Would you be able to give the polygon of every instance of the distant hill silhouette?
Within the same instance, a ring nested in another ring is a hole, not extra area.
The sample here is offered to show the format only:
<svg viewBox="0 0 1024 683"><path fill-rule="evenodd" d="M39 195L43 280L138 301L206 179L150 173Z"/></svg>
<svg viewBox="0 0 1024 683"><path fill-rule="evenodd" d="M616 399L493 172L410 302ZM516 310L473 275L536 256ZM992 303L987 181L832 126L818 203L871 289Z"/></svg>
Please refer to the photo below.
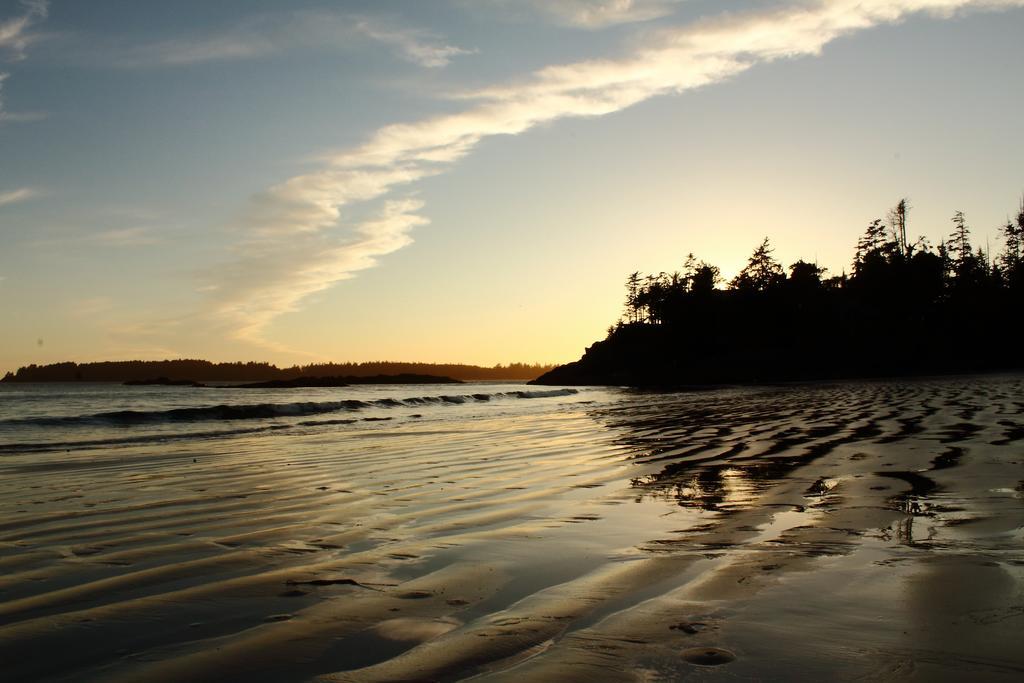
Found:
<svg viewBox="0 0 1024 683"><path fill-rule="evenodd" d="M912 243L907 239L907 202L902 199L885 220L873 220L856 246L851 273L828 278L818 265L797 260L787 273L774 258L768 238L752 254L746 267L723 289L719 269L690 255L680 272L644 276L635 271L627 280L626 308L622 318L609 329L607 338L592 345L579 361L556 368L534 381L538 384L664 386L1009 370L1024 368L1024 200L1015 219L1001 228L1001 251L994 256L972 247L966 217L959 211L952 216L953 232L933 249L923 237Z"/></svg>
<svg viewBox="0 0 1024 683"><path fill-rule="evenodd" d="M405 373L394 375L304 377L281 380L272 380L234 385L234 388L245 389L276 389L320 387L344 387L352 385L379 384L440 384L461 383L461 381L442 376L411 374Z"/></svg>
<svg viewBox="0 0 1024 683"><path fill-rule="evenodd" d="M530 380L551 369L551 365L532 365L517 363L488 367L460 364L440 364L397 362L331 363L281 368L265 362L213 363L205 360L179 359L156 361L110 361L79 364L68 362L40 366L35 364L20 368L14 373L8 372L0 382L109 382L148 381L154 378L164 378L168 381L223 382L248 382L295 379L305 377L367 377L379 375L422 375L441 376L463 381L486 380Z"/></svg>

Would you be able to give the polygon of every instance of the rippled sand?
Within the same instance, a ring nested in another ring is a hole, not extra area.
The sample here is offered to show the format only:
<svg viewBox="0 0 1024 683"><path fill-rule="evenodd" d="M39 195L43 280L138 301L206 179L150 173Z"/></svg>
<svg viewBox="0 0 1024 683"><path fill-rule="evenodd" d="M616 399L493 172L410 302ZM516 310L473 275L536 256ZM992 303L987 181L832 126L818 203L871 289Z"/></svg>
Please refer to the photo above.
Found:
<svg viewBox="0 0 1024 683"><path fill-rule="evenodd" d="M248 437L178 446L131 447L37 459L30 454L0 456L0 652L4 680L245 681L309 680L370 681L423 680L595 681L856 679L1021 680L1024 665L1024 379L1007 376L746 389L677 394L623 393L521 416L493 415L470 420Z"/></svg>

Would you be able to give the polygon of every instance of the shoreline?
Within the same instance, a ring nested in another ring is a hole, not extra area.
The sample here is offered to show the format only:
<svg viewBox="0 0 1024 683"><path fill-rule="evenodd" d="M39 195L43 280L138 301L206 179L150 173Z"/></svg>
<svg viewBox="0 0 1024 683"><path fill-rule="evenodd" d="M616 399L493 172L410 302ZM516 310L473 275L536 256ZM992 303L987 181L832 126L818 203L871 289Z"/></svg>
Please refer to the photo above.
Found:
<svg viewBox="0 0 1024 683"><path fill-rule="evenodd" d="M665 384L649 383L634 384L607 382L588 382L584 381L573 383L550 381L542 381L547 375L525 382L529 385L544 386L555 386L612 387L666 392L681 391L711 391L736 387L789 386L803 387L836 382L855 382L859 381L878 382L905 380L915 380L999 377L1016 375L1024 372L1024 365L983 369L973 368L957 369L944 372L932 370L916 372L856 375L846 374L785 379L775 379L698 383L669 383ZM556 369L569 366L571 363Z"/></svg>

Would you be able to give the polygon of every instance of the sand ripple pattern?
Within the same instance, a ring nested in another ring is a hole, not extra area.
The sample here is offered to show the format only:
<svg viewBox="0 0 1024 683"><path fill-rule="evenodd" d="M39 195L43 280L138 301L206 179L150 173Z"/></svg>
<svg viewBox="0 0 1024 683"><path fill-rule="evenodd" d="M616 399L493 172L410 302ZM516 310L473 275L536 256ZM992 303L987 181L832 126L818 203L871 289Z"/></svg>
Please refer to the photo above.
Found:
<svg viewBox="0 0 1024 683"><path fill-rule="evenodd" d="M1024 630L1024 449L1024 378L1005 376L726 389L678 393L594 391L592 400L546 403L521 414L505 410L468 419L237 434L219 441L143 444L42 459L29 452L0 459L0 655L6 680L182 681L392 680L671 680L723 670L733 677L890 678L906 675L1018 680L1024 670L1017 639ZM722 651L720 670L701 665L700 651Z"/></svg>

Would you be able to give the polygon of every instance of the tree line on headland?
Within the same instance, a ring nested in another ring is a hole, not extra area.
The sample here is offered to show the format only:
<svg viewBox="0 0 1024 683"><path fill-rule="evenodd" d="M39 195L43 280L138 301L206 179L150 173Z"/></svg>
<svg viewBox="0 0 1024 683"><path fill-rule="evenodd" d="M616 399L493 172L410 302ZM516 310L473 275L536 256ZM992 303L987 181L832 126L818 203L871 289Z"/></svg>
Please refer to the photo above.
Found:
<svg viewBox="0 0 1024 683"><path fill-rule="evenodd" d="M148 361L138 360L83 363L66 362L46 365L29 365L7 373L0 381L7 382L118 382L148 380L155 378L204 382L245 382L295 379L313 377L367 377L381 375L432 375L467 381L480 380L528 380L539 376L551 369L550 365L516 363L500 364L490 367L461 364L443 364L400 362L325 363L281 368L267 362L230 362L214 363L206 360L179 359L175 360Z"/></svg>
<svg viewBox="0 0 1024 683"><path fill-rule="evenodd" d="M636 271L627 278L625 311L604 340L593 344L579 361L556 368L536 381L543 384L679 385L989 371L1024 367L1022 319L1024 296L1024 199L1015 218L999 228L1001 245L994 255L972 245L969 225L963 211L953 213L951 234L933 247L925 237L908 238L908 203L904 198L882 219L872 220L857 243L850 272L831 276L817 264L799 260L786 269L776 260L768 237L756 248L743 269L726 284L718 268L689 254L680 272L643 276Z"/></svg>

